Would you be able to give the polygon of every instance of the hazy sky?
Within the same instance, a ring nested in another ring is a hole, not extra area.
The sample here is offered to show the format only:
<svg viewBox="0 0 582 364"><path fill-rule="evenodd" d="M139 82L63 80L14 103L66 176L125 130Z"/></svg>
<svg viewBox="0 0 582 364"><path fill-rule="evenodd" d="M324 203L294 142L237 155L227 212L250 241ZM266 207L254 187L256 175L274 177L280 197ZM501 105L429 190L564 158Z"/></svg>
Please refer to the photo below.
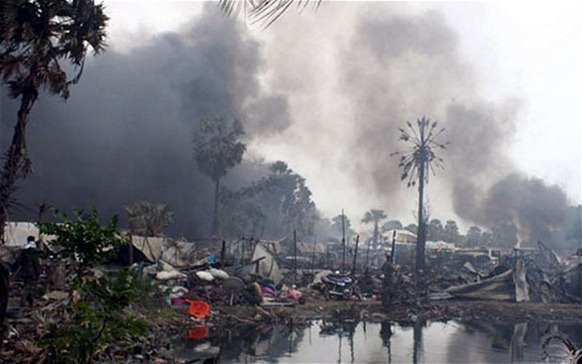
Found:
<svg viewBox="0 0 582 364"><path fill-rule="evenodd" d="M398 4L399 12L419 16L435 13L454 34L452 43L458 44L457 66L466 67L470 76L453 95L475 94L486 95L486 102L503 104L509 102L519 105L512 115L515 130L508 135L507 155L518 170L528 176L540 178L550 185L556 184L564 190L571 203L581 203L582 133L582 71L581 6L574 2L529 2L526 7L523 2L423 2ZM333 67L326 68L324 62L343 63L325 50L347 44L350 36L348 24L354 23L355 15L338 10L333 2L324 2L316 13L310 8L299 14L293 9L270 28L263 30L257 25L247 24L248 30L260 41L265 62L262 78L265 88L283 92L298 91L295 97L289 96L290 117L296 119L305 115L306 110L313 112L314 117L326 120L327 124L307 124L297 121L282 133L255 139L249 150L249 155L270 160L282 159L306 178L319 208L329 217L337 215L343 207L359 217L370 208L387 208L388 200L376 200L373 194L366 193L365 172L358 177L356 168L337 168L345 155L326 144L320 148L311 148L318 143L317 133L332 133L341 145L343 135L341 129L349 125L341 122L340 100L335 104L329 100L337 93L331 86L314 96L330 105L326 110L316 108L302 91L311 82L336 83ZM191 17L201 11L202 3L190 1L105 1L110 20L108 44L112 50L123 52L158 32L178 30L190 21ZM300 48L306 57L317 58L324 66L317 69L316 80L301 80L302 67L316 67L311 63L285 64L286 54L292 54ZM429 187L429 201L441 211L449 211L449 216L436 216L443 219L454 217L448 193L440 193L438 177ZM398 211L401 219L412 220L412 204ZM445 112L430 115L446 125ZM358 11L365 14L366 2L358 4ZM344 57L359 57L343 48ZM320 39L329 39L337 42L332 47ZM407 195L411 201L417 198L410 190ZM313 133L306 137L304 130L311 127ZM423 115L411 115L409 121ZM355 73L356 66L347 66ZM387 135L394 140L397 135ZM475 89L466 87L475 84Z"/></svg>

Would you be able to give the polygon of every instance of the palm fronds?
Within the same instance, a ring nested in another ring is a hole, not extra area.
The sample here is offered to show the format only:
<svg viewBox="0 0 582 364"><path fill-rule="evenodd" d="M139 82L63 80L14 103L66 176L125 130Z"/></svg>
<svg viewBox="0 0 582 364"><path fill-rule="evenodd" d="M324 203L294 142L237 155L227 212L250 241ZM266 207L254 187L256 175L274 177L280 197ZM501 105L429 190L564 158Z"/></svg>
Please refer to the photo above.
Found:
<svg viewBox="0 0 582 364"><path fill-rule="evenodd" d="M244 16L247 17L256 23L261 23L264 28L269 27L295 4L298 8L302 10L313 4L314 8L318 9L322 1L322 0L311 1L309 0L219 0L219 6L228 16L235 16L243 12Z"/></svg>

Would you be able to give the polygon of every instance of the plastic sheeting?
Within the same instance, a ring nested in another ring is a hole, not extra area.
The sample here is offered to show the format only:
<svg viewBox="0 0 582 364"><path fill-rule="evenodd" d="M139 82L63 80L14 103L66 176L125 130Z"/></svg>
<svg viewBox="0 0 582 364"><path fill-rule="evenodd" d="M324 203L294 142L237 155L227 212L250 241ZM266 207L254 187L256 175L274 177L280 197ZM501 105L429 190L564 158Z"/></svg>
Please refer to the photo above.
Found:
<svg viewBox="0 0 582 364"><path fill-rule="evenodd" d="M266 277L272 280L275 284L279 284L282 280L282 276L278 264L275 259L261 243L258 243L255 248L252 259L254 261L264 257L258 264L258 274Z"/></svg>

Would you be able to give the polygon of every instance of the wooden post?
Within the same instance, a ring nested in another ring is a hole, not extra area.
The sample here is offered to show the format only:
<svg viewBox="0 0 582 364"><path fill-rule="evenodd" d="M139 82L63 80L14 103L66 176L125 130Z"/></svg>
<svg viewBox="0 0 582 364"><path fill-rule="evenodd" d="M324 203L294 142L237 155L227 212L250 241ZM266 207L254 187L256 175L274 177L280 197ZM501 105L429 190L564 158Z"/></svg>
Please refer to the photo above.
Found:
<svg viewBox="0 0 582 364"><path fill-rule="evenodd" d="M316 240L316 236L314 236L313 250L312 253L312 262L311 266L313 272L315 268L315 262Z"/></svg>
<svg viewBox="0 0 582 364"><path fill-rule="evenodd" d="M241 266L244 265L245 259L245 243L246 239L243 235L243 237L241 241L240 249L241 253L240 262Z"/></svg>
<svg viewBox="0 0 582 364"><path fill-rule="evenodd" d="M133 265L134 257L133 240L132 238L133 236L130 232L129 239L128 253L129 255L129 266Z"/></svg>
<svg viewBox="0 0 582 364"><path fill-rule="evenodd" d="M392 240L391 255L391 261L392 265L394 265L396 261L395 254L395 243L396 233L396 229L394 229L393 232Z"/></svg>
<svg viewBox="0 0 582 364"><path fill-rule="evenodd" d="M352 276L355 275L356 271L356 267L358 250L359 239L359 235L357 235L356 239L354 255L352 267L351 274Z"/></svg>
<svg viewBox="0 0 582 364"><path fill-rule="evenodd" d="M221 268L223 269L225 265L226 246L226 244L225 240L222 240L221 252L220 259Z"/></svg>
<svg viewBox="0 0 582 364"><path fill-rule="evenodd" d="M368 242L366 250L366 256L365 263L366 267L368 267L369 259L369 254L371 245L369 241Z"/></svg>
<svg viewBox="0 0 582 364"><path fill-rule="evenodd" d="M342 211L342 250L343 248L342 257L342 263L341 270L342 272L345 271L345 266L346 250L345 231L344 212L343 208Z"/></svg>
<svg viewBox="0 0 582 364"><path fill-rule="evenodd" d="M296 230L293 231L294 252L294 257L293 280L293 284L297 285L296 284L297 274L297 243Z"/></svg>

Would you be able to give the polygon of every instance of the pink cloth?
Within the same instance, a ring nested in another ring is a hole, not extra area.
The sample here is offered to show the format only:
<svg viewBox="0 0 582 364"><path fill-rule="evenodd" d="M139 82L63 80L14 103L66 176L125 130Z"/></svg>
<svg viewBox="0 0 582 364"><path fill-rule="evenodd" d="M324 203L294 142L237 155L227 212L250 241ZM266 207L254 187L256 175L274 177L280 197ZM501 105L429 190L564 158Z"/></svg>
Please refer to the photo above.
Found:
<svg viewBox="0 0 582 364"><path fill-rule="evenodd" d="M302 292L298 291L300 290L292 289L288 289L287 292L287 297L290 298L297 300L302 297Z"/></svg>

